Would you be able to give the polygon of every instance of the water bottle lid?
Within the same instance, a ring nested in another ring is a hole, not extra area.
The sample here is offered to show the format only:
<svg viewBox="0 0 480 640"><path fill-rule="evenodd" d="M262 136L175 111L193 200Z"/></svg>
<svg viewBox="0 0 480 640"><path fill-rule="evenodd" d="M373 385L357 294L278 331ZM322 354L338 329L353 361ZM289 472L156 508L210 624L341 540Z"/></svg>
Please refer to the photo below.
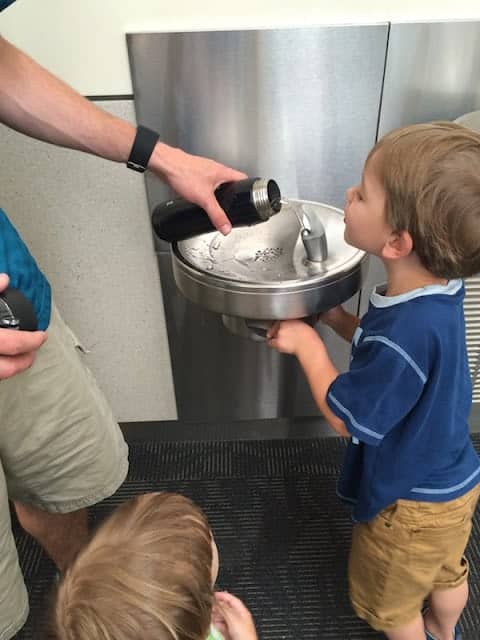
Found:
<svg viewBox="0 0 480 640"><path fill-rule="evenodd" d="M272 179L257 178L252 186L252 202L260 218L265 221L269 219L273 215L281 210L281 193L278 184Z"/></svg>

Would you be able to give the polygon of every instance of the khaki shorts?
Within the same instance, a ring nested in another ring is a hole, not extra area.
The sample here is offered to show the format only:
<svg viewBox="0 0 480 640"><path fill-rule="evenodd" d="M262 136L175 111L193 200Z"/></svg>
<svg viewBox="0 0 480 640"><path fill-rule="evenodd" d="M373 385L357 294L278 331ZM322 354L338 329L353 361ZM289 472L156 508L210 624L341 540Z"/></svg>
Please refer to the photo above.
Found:
<svg viewBox="0 0 480 640"><path fill-rule="evenodd" d="M85 356L78 341L53 306L48 339L38 352L31 368L16 376L0 381L0 640L11 638L24 623L28 613L27 595L11 530L8 499L31 504L47 511L61 513L74 511L98 502L114 493L124 480L128 469L128 451L119 428L103 395L98 388L91 373L84 363Z"/></svg>
<svg viewBox="0 0 480 640"><path fill-rule="evenodd" d="M356 614L376 630L383 631L400 627L414 620L420 611L424 600L433 590L454 588L462 584L468 577L468 563L464 555L472 527L472 519L480 493L480 485L460 498L448 502L436 503L399 500L384 510L370 522L354 525L349 565L350 598Z"/></svg>

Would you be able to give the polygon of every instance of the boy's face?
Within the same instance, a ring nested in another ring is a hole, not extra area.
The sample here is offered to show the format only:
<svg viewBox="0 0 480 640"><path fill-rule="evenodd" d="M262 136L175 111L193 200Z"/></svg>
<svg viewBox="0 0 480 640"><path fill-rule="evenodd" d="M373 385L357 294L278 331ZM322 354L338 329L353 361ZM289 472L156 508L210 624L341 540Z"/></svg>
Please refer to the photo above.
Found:
<svg viewBox="0 0 480 640"><path fill-rule="evenodd" d="M348 189L346 193L345 218L345 226L344 239L348 244L374 255L380 256L382 250L392 231L385 219L385 207L386 195L383 187L377 176L376 168L380 160L378 151L369 160L364 169L361 183Z"/></svg>

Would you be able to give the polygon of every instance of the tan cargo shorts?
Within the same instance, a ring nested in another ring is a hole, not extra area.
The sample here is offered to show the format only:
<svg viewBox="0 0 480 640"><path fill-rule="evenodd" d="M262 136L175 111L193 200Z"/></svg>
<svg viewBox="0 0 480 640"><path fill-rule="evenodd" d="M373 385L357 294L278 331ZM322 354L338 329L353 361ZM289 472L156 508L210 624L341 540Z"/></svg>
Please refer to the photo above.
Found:
<svg viewBox="0 0 480 640"><path fill-rule="evenodd" d="M124 480L128 469L128 449L108 404L84 361L85 356L79 342L53 306L47 341L40 349L31 368L14 377L0 381L0 640L11 638L23 625L28 613L28 599L11 530L8 499L31 504L47 511L60 513L74 511L98 502L114 493Z"/></svg>
<svg viewBox="0 0 480 640"><path fill-rule="evenodd" d="M469 569L467 560L464 555L471 531L473 517L480 493L480 484L459 498L446 502L418 502L406 500L399 500L385 509L370 522L354 525L349 565L350 598L355 612L375 629L381 631L397 628L410 623L420 612L424 599L434 590L451 589L461 585L467 579Z"/></svg>

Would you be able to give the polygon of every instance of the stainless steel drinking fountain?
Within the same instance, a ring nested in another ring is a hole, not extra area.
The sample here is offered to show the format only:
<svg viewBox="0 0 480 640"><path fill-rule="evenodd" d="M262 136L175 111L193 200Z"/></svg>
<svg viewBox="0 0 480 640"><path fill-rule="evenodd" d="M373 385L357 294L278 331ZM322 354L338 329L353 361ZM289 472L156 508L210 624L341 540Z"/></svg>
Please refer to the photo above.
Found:
<svg viewBox="0 0 480 640"><path fill-rule="evenodd" d="M205 309L221 314L225 326L234 333L256 340L264 339L267 328L275 320L302 318L310 318L349 299L361 288L366 273L368 257L364 252L348 245L344 240L344 220L342 211L324 204L300 200L286 200L281 211L267 221L253 227L234 228L228 236L212 232L172 244L173 273L177 286L186 298Z"/></svg>

